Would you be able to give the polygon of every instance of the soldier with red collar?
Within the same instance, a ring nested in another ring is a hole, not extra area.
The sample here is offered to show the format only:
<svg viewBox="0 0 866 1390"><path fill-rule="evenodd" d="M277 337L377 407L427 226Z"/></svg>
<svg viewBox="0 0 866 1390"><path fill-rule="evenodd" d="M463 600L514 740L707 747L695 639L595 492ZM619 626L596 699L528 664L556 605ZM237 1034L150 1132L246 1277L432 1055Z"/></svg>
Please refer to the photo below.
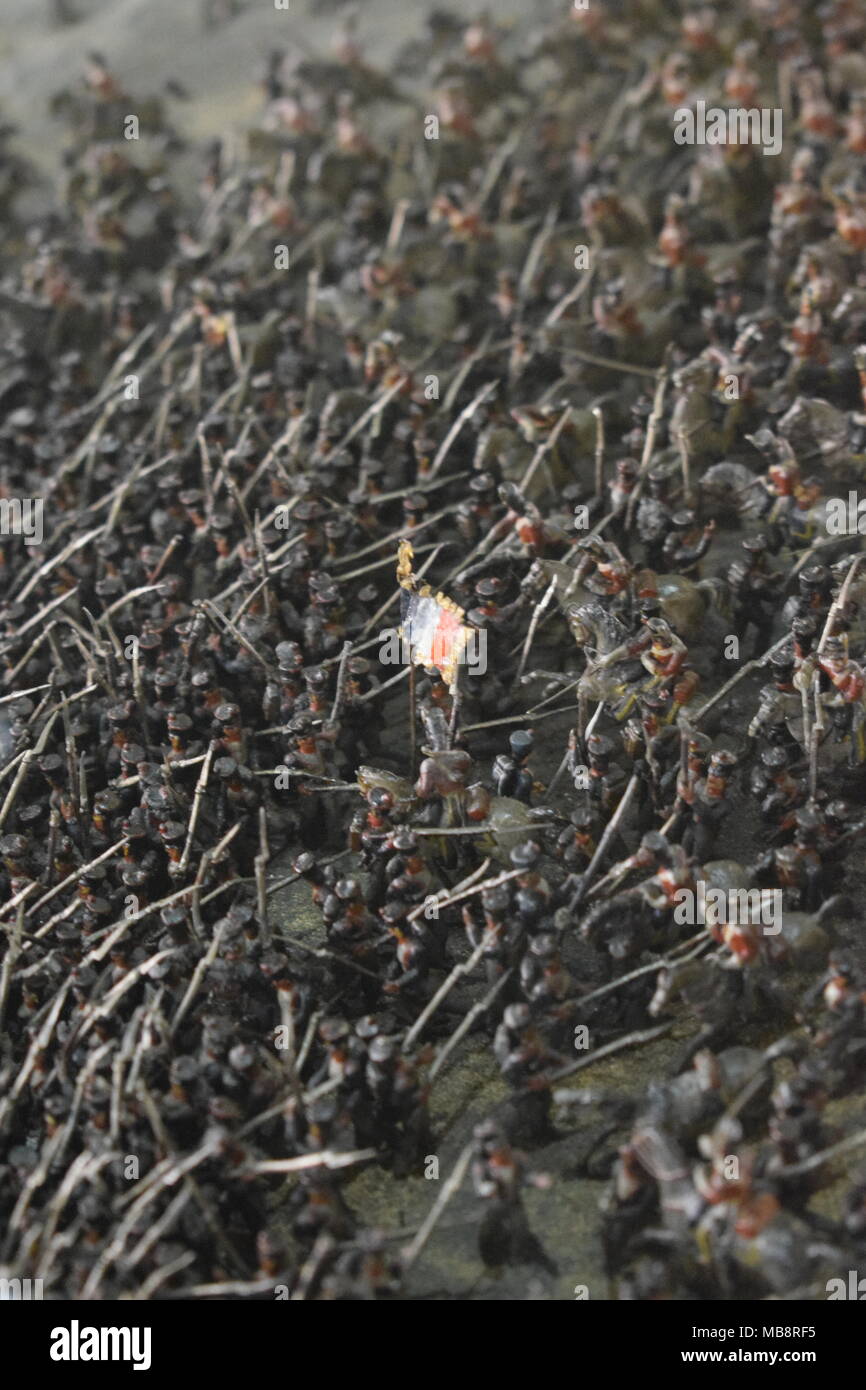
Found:
<svg viewBox="0 0 866 1390"><path fill-rule="evenodd" d="M670 839L675 842L681 839L687 828L691 825L693 808L698 786L702 785L707 773L707 766L711 743L708 736L692 729L687 736L685 770L679 768L676 785L676 798L674 808L676 818L670 828Z"/></svg>
<svg viewBox="0 0 866 1390"><path fill-rule="evenodd" d="M323 911L328 931L328 945L338 956L359 966L366 971L373 971L375 966L377 920L367 909L363 899L361 885L355 878L337 881L332 897L325 900ZM336 969L339 981L357 983L359 975L348 966ZM376 982L366 976L362 977L367 995L371 993L371 988Z"/></svg>
<svg viewBox="0 0 866 1390"><path fill-rule="evenodd" d="M417 920L410 924L407 920L408 908L405 902L393 899L385 905L380 914L395 941L395 957L383 987L385 993L415 1000L423 998L433 953L433 944L426 923Z"/></svg>
<svg viewBox="0 0 866 1390"><path fill-rule="evenodd" d="M551 1186L547 1175L536 1175L527 1171L524 1156L511 1147L503 1130L493 1121L485 1121L474 1130L475 1150L471 1171L474 1190L488 1204L479 1232L479 1251L487 1267L500 1267L509 1263L524 1261L543 1265L549 1272L556 1273L556 1269L530 1230L522 1202L521 1189L526 1185L544 1188Z"/></svg>
<svg viewBox="0 0 866 1390"><path fill-rule="evenodd" d="M586 589L598 596L611 612L627 611L631 605L634 570L616 545L594 536L590 536L578 542L582 557L575 572L575 583L582 583Z"/></svg>
<svg viewBox="0 0 866 1390"><path fill-rule="evenodd" d="M699 685L699 675L688 663L688 650L685 644L672 630L666 621L659 617L643 617L643 631L600 659L596 666L604 669L624 659L638 657L651 678L633 690L633 699L626 698L618 711L620 719L628 713L633 703L643 692L665 690L672 692L674 706L686 705Z"/></svg>
<svg viewBox="0 0 866 1390"><path fill-rule="evenodd" d="M819 632L823 627L831 604L833 588L833 574L826 566L819 564L812 564L805 567L797 576L798 592L787 601L783 610L783 621L791 621L795 618L812 618Z"/></svg>
<svg viewBox="0 0 866 1390"><path fill-rule="evenodd" d="M700 562L710 546L715 530L715 522L711 519L702 529L698 526L694 511L687 508L675 512L671 519L671 527L662 546L662 564L665 572L683 574L695 579L700 578Z"/></svg>
<svg viewBox="0 0 866 1390"><path fill-rule="evenodd" d="M645 623L646 631L632 645L630 654L639 655L642 664L657 684L668 686L674 682L685 666L688 653L685 645L679 637L675 635L663 618L648 618Z"/></svg>
<svg viewBox="0 0 866 1390"><path fill-rule="evenodd" d="M850 739L849 761L853 765L864 763L866 758L866 676L861 666L849 657L846 636L829 636L816 656L817 666L831 682L835 693L824 701L834 712L834 722Z"/></svg>
<svg viewBox="0 0 866 1390"><path fill-rule="evenodd" d="M823 884L824 868L817 842L821 826L820 816L804 807L795 816L796 829L793 842L768 851L757 860L750 875L759 885L770 881L785 892L788 905L794 910L814 911L819 905Z"/></svg>
<svg viewBox="0 0 866 1390"><path fill-rule="evenodd" d="M807 544L814 528L809 518L810 509L817 503L821 493L820 485L815 478L802 479L799 466L789 442L764 429L748 437L769 465L765 476L757 480L756 486L762 487L765 495L761 510L773 553L777 552L783 543L792 546Z"/></svg>
<svg viewBox="0 0 866 1390"><path fill-rule="evenodd" d="M673 909L679 905L678 895L683 888L694 894L695 882L693 863L680 844L672 844L660 831L650 831L643 835L637 852L613 866L593 892L608 891L605 899L594 903L580 926L580 936L607 951L617 962L636 957L649 945L654 933L666 936L673 920ZM619 893L612 892L632 871L654 869L651 876L632 889Z"/></svg>
<svg viewBox="0 0 866 1390"><path fill-rule="evenodd" d="M569 824L560 834L557 839L555 853L570 874L580 873L587 867L595 852L600 833L601 823L595 810L589 807L578 807L570 813Z"/></svg>
<svg viewBox="0 0 866 1390"><path fill-rule="evenodd" d="M553 932L542 932L535 935L521 963L520 973L521 987L529 1003L540 1007L546 1015L547 1005L558 1006L573 992L573 979L563 964L557 937Z"/></svg>
<svg viewBox="0 0 866 1390"><path fill-rule="evenodd" d="M509 1134L535 1140L550 1133L551 1098L549 1080L551 1072L568 1060L552 1049L542 1036L529 1005L521 1002L508 1005L494 1037L493 1049L504 1079L513 1090L507 1109Z"/></svg>
<svg viewBox="0 0 866 1390"><path fill-rule="evenodd" d="M398 898L416 904L424 899L431 887L431 878L425 861L421 853L417 836L407 827L399 827L387 838L386 847L390 854L385 870L388 899Z"/></svg>
<svg viewBox="0 0 866 1390"><path fill-rule="evenodd" d="M488 986L494 986L508 970L516 965L525 942L525 934L522 922L512 908L512 895L507 884L501 884L483 890L480 896L484 922L479 922L475 898L463 906L462 917L470 947L475 950L484 943L482 953ZM516 994L516 985L512 980L506 988L509 998Z"/></svg>
<svg viewBox="0 0 866 1390"><path fill-rule="evenodd" d="M592 734L586 741L588 763L589 797L590 804L609 814L614 811L623 793L627 780L625 774L618 764L612 761L614 749L612 741L605 735Z"/></svg>
<svg viewBox="0 0 866 1390"><path fill-rule="evenodd" d="M751 751L758 736L766 739L769 744L792 748L799 746L790 731L789 724L799 717L802 707L801 697L793 685L794 661L791 653L785 650L772 653L768 661L773 681L763 686L759 696L759 706L747 729L746 751Z"/></svg>
<svg viewBox="0 0 866 1390"><path fill-rule="evenodd" d="M814 1037L816 1044L825 1054L831 1067L844 1071L853 1067L856 1074L862 1064L862 1042L866 1020L866 979L861 961L841 947L834 947L829 957L827 970L803 998L802 1019ZM815 1006L820 998L826 1011L818 1026L814 1022Z"/></svg>
<svg viewBox="0 0 866 1390"><path fill-rule="evenodd" d="M700 863L706 862L712 855L717 837L722 824L732 809L728 796L730 779L737 761L735 755L727 750L722 749L711 752L706 778L696 783L692 805L692 825L684 838L686 845Z"/></svg>
<svg viewBox="0 0 866 1390"><path fill-rule="evenodd" d="M649 832L640 843L645 854L648 850L657 866L653 876L640 885L639 892L658 917L667 917L669 910L678 905L678 893L684 888L694 891L695 882L693 861L682 845L672 843L660 832Z"/></svg>
<svg viewBox="0 0 866 1390"><path fill-rule="evenodd" d="M799 750L794 750L784 745L774 745L764 750L761 756L761 766L753 768L750 780L750 788L754 796L760 799L761 814L765 820L773 821L803 800L804 790L801 784L791 773L792 758L799 756Z"/></svg>

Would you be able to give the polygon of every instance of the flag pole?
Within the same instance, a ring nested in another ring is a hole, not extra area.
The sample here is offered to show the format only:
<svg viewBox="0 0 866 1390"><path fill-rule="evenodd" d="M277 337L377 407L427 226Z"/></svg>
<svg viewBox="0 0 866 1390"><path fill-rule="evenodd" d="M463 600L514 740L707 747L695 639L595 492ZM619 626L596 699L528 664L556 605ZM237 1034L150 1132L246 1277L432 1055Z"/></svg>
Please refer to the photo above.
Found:
<svg viewBox="0 0 866 1390"><path fill-rule="evenodd" d="M409 772L410 780L414 782L415 774L416 748L416 666L410 655L408 684L409 718L410 727L409 734Z"/></svg>

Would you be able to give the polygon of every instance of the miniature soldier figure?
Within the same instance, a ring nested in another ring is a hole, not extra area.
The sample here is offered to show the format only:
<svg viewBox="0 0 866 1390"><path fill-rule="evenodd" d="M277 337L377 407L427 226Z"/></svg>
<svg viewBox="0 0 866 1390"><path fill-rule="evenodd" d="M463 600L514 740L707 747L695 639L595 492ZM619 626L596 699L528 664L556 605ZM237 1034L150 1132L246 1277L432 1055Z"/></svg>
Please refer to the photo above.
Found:
<svg viewBox="0 0 866 1390"><path fill-rule="evenodd" d="M611 740L604 735L591 734L587 741L588 772L590 805L598 808L609 815L614 811L625 788L626 778L625 774L618 764L612 762L614 746Z"/></svg>
<svg viewBox="0 0 866 1390"><path fill-rule="evenodd" d="M654 467L647 474L648 495L641 496L637 510L636 523L638 534L645 547L646 566L655 571L661 571L663 567L663 545L668 534L672 515L668 494L670 482L669 469Z"/></svg>
<svg viewBox="0 0 866 1390"><path fill-rule="evenodd" d="M492 888L484 889L480 895L483 914L483 925L478 922L474 905L466 904L462 910L462 918L470 946L475 950L484 942L482 953L488 987L495 985L507 971L517 963L526 938L523 925L512 909L512 897L508 885L502 884ZM505 988L508 996L516 996L516 985L512 980Z"/></svg>
<svg viewBox="0 0 866 1390"><path fill-rule="evenodd" d="M650 854L657 867L654 875L640 885L639 890L646 903L652 908L658 922L666 922L669 912L677 903L677 894L681 888L694 889L694 870L692 860L688 852L682 845L674 844L664 835L659 832L651 832L643 837L640 847L644 855ZM696 805L701 790L699 786L695 800Z"/></svg>
<svg viewBox="0 0 866 1390"><path fill-rule="evenodd" d="M740 639L744 641L750 626L756 631L756 653L762 653L768 644L773 622L772 606L776 589L784 577L767 569L767 541L762 535L742 541L745 558L732 563L727 572L727 580L732 592L734 607L734 622Z"/></svg>
<svg viewBox="0 0 866 1390"><path fill-rule="evenodd" d="M612 542L606 542L597 537L587 537L577 543L583 556L575 572L577 584L582 582L589 591L597 595L611 613L628 612L631 604L632 567L619 550Z"/></svg>
<svg viewBox="0 0 866 1390"><path fill-rule="evenodd" d="M762 736L770 744L791 748L799 747L789 727L790 722L798 718L802 709L801 696L793 685L794 661L791 653L784 649L771 654L769 664L773 679L771 683L762 687L759 697L759 708L747 728L747 749L751 748L755 739Z"/></svg>
<svg viewBox="0 0 866 1390"><path fill-rule="evenodd" d="M624 747L641 777L638 793L638 802L643 818L652 817L645 828L654 822L654 814L661 809L666 789L672 778L673 766L678 762L681 745L679 729L668 722L676 708L670 691L661 688L655 691L649 691L639 697L640 718L630 718L623 728L622 734Z"/></svg>
<svg viewBox="0 0 866 1390"><path fill-rule="evenodd" d="M711 744L709 737L696 731L691 731L687 737L685 774L678 768L676 788L675 817L669 832L672 842L682 839L692 822L693 809L698 787L705 779Z"/></svg>
<svg viewBox="0 0 866 1390"><path fill-rule="evenodd" d="M840 735L849 737L849 761L852 766L862 764L866 758L866 677L861 666L850 659L848 653L847 636L829 636L817 661L818 668L829 678L835 693L824 701L833 711L834 721L840 730Z"/></svg>
<svg viewBox="0 0 866 1390"><path fill-rule="evenodd" d="M515 1092L510 1101L508 1126L511 1134L529 1142L536 1141L548 1133L551 1101L547 1072L564 1060L558 1053L554 1053L543 1040L533 1019L530 1007L523 1002L507 1005L494 1039L493 1049L504 1078Z"/></svg>
<svg viewBox="0 0 866 1390"><path fill-rule="evenodd" d="M830 571L824 565L816 564L805 567L797 576L799 593L788 600L783 608L782 617L784 622L791 623L796 619L812 618L818 629L822 629L830 608L833 579Z"/></svg>
<svg viewBox="0 0 866 1390"><path fill-rule="evenodd" d="M691 851L700 864L707 862L713 854L717 837L722 824L733 808L727 797L730 778L737 760L734 754L725 749L711 752L706 778L697 784L692 805L692 821L691 834L687 831L683 841L687 850Z"/></svg>
<svg viewBox="0 0 866 1390"><path fill-rule="evenodd" d="M753 768L750 779L750 789L755 797L760 799L761 816L768 821L777 820L802 800L805 791L798 780L791 775L790 769L794 752L788 745L776 744L765 750L761 755L761 766Z"/></svg>
<svg viewBox="0 0 866 1390"><path fill-rule="evenodd" d="M371 874L370 893L370 903L375 906L383 900L386 886L386 863L391 851L390 838L395 829L392 817L394 802L392 794L384 786L374 785L365 791L366 812L362 809L355 812L350 823L349 834L349 849L361 852L363 867Z"/></svg>
<svg viewBox="0 0 866 1390"><path fill-rule="evenodd" d="M539 1026L554 1047L561 1048L567 1041L567 1024L574 1009L566 1002L574 991L574 982L563 964L556 935L550 932L540 932L533 937L520 965L520 986Z"/></svg>
<svg viewBox="0 0 866 1390"><path fill-rule="evenodd" d="M531 932L548 909L551 897L550 886L540 871L542 852L540 845L531 840L527 840L513 847L509 856L512 867L521 871L515 882L515 896L514 905L523 925Z"/></svg>
<svg viewBox="0 0 866 1390"><path fill-rule="evenodd" d="M423 922L417 921L411 924L412 931L406 930L411 925L406 922L407 908L404 903L391 901L385 905L381 913L382 918L395 940L395 959L388 971L388 976L382 988L387 995L398 995L415 1002L424 995L424 987L428 976L432 953L429 930Z"/></svg>
<svg viewBox="0 0 866 1390"><path fill-rule="evenodd" d="M650 678L634 690L632 696L621 704L616 715L621 719L627 715L636 699L645 691L671 690L675 705L684 705L691 699L699 683L697 672L687 664L688 650L685 644L671 629L663 618L645 617L642 621L644 630L634 638L600 659L598 664L602 669L622 659L638 656Z"/></svg>
<svg viewBox="0 0 866 1390"><path fill-rule="evenodd" d="M431 879L424 860L420 852L418 838L410 829L401 826L388 838L385 848L393 852L386 865L387 893L388 898L397 897L411 903L418 903L428 894L431 884Z"/></svg>
<svg viewBox="0 0 866 1390"><path fill-rule="evenodd" d="M608 486L610 520L609 525L613 534L620 538L624 536L623 525L630 498L636 483L639 471L639 464L632 457L624 457L616 461L614 478Z"/></svg>
<svg viewBox="0 0 866 1390"><path fill-rule="evenodd" d="M794 910L814 911L819 904L824 874L822 860L816 844L820 822L818 817L804 808L796 813L796 828L794 841L790 844L769 850L757 860L752 870L752 877L759 883L772 882L785 892L786 900Z"/></svg>
<svg viewBox="0 0 866 1390"><path fill-rule="evenodd" d="M556 853L570 874L579 874L585 869L595 852L601 824L597 812L591 807L578 807L569 814L570 825L560 833L557 840Z"/></svg>
<svg viewBox="0 0 866 1390"><path fill-rule="evenodd" d="M516 730L509 735L509 754L497 754L493 767L493 778L497 796L511 797L528 805L531 800L533 777L526 763L533 746L533 735L531 730Z"/></svg>
<svg viewBox="0 0 866 1390"><path fill-rule="evenodd" d="M765 493L761 516L772 551L776 554L784 543L793 549L809 545L814 527L809 514L821 496L820 482L813 478L801 479L800 470L790 444L783 438L778 438L765 429L748 438L769 462L766 476L757 481Z"/></svg>
<svg viewBox="0 0 866 1390"><path fill-rule="evenodd" d="M662 566L665 572L683 574L695 579L700 578L700 562L710 546L715 530L715 522L711 519L701 530L696 526L695 513L688 508L672 514L671 527L662 547Z"/></svg>
<svg viewBox="0 0 866 1390"><path fill-rule="evenodd" d="M521 1187L526 1184L541 1187L549 1186L549 1178L527 1172L523 1157L512 1149L503 1132L493 1121L486 1121L476 1127L474 1134L476 1154L472 1164L472 1179L476 1194L485 1200L487 1207L479 1232L479 1250L486 1267L497 1268L510 1263L525 1262L542 1265L549 1273L556 1273L556 1267L546 1255L536 1237L532 1236L522 1202Z"/></svg>

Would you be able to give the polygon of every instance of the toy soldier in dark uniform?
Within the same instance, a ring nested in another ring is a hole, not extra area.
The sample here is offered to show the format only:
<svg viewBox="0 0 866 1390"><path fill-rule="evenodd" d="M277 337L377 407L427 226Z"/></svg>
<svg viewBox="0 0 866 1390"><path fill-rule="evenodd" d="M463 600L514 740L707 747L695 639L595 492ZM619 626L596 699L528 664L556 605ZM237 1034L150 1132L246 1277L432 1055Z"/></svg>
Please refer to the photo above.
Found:
<svg viewBox="0 0 866 1390"><path fill-rule="evenodd" d="M661 810L679 762L682 738L679 727L668 722L673 706L673 693L663 686L640 695L642 748L643 754L642 761L646 774L645 780L649 788L649 801L656 813Z"/></svg>
<svg viewBox="0 0 866 1390"><path fill-rule="evenodd" d="M761 766L753 768L750 777L750 789L753 795L761 801L761 815L766 820L772 821L778 819L804 798L804 790L799 781L791 775L790 769L794 752L785 745L777 744L765 750L761 755Z"/></svg>
<svg viewBox="0 0 866 1390"><path fill-rule="evenodd" d="M379 1035L373 1040L368 1050L366 1082L372 1101L378 1141L394 1147L394 1172L405 1177L423 1153L428 1152L431 1140L427 1110L427 1090L418 1080L416 1064L411 1058L401 1055L398 1041L394 1038Z"/></svg>
<svg viewBox="0 0 866 1390"><path fill-rule="evenodd" d="M696 785L692 807L692 819L691 834L688 829L684 838L685 846L696 858L701 865L711 858L720 829L732 808L728 795L730 779L737 761L736 756L727 750L717 750L710 755L706 778Z"/></svg>
<svg viewBox="0 0 866 1390"><path fill-rule="evenodd" d="M495 789L497 796L511 797L528 805L531 800L533 776L526 764L533 748L533 736L530 730L516 730L509 735L509 753L497 755L492 770Z"/></svg>
<svg viewBox="0 0 866 1390"><path fill-rule="evenodd" d="M618 764L612 762L614 746L610 739L603 735L592 734L587 741L587 755L589 763L589 804L609 816L615 809L625 788L627 778Z"/></svg>
<svg viewBox="0 0 866 1390"><path fill-rule="evenodd" d="M381 913L382 919L395 940L395 958L388 970L388 976L382 988L387 995L399 995L412 1001L417 1005L417 1001L425 997L425 988L433 955L433 944L430 939L429 928L422 922L406 923L407 909L405 902L393 901L386 903Z"/></svg>
<svg viewBox="0 0 866 1390"><path fill-rule="evenodd" d="M662 567L664 572L683 574L695 579L700 578L700 562L710 547L715 530L715 522L711 520L701 529L697 527L695 513L688 508L674 513L671 519L671 528L662 546Z"/></svg>
<svg viewBox="0 0 866 1390"><path fill-rule="evenodd" d="M818 640L818 626L816 621L812 616L800 618L795 618L791 624L791 632L793 645L794 671L795 676L799 673L804 663L811 657Z"/></svg>
<svg viewBox="0 0 866 1390"><path fill-rule="evenodd" d="M793 722L801 715L802 703L800 694L793 685L794 661L791 651L783 650L772 653L768 661L773 681L763 686L760 692L758 709L747 729L747 750L752 749L755 739L763 738L771 745L786 747L790 750L800 748L789 727L789 721Z"/></svg>
<svg viewBox="0 0 866 1390"><path fill-rule="evenodd" d="M597 537L588 537L577 543L583 555L575 571L576 581L598 597L603 606L611 613L617 615L627 614L631 608L633 569L617 547L611 542L605 542Z"/></svg>
<svg viewBox="0 0 866 1390"><path fill-rule="evenodd" d="M551 1098L547 1078L548 1071L563 1064L564 1058L550 1049L541 1036L528 1004L509 1004L504 1012L502 1021L495 1035L493 1048L503 1076L514 1092L508 1107L510 1117L506 1122L510 1135L535 1142L550 1131L549 1117Z"/></svg>
<svg viewBox="0 0 866 1390"><path fill-rule="evenodd" d="M774 618L774 602L776 589L783 579L783 575L771 573L767 566L768 543L762 535L742 541L745 558L733 561L727 572L727 580L732 592L734 608L734 622L741 640L745 640L749 628L754 627L756 634L756 651L761 654L768 646Z"/></svg>
<svg viewBox="0 0 866 1390"><path fill-rule="evenodd" d="M824 874L822 860L816 844L819 818L804 808L797 813L797 829L792 843L768 851L756 861L750 873L759 884L769 881L785 891L786 899L794 910L814 911L819 905Z"/></svg>
<svg viewBox="0 0 866 1390"><path fill-rule="evenodd" d="M387 838L386 848L391 852L384 869L387 883L386 895L389 900L395 897L410 904L419 904L428 894L431 887L431 877L420 851L417 835L407 827L399 827Z"/></svg>
<svg viewBox="0 0 866 1390"><path fill-rule="evenodd" d="M504 1067L507 1059L516 1045L522 1031L530 1025L532 1018L531 1008L524 1002L517 1002L508 1005L503 1012L501 1020L496 1029L493 1045L494 1055L500 1067Z"/></svg>
<svg viewBox="0 0 866 1390"><path fill-rule="evenodd" d="M676 788L675 818L668 833L673 843L681 840L686 830L692 824L692 813L698 786L702 784L706 776L711 743L708 736L693 730L687 736L685 773L678 769Z"/></svg>
<svg viewBox="0 0 866 1390"><path fill-rule="evenodd" d="M375 969L375 954L378 925L376 919L367 909L363 900L361 886L357 879L338 880L334 893L336 911L330 923L328 943L336 954L370 971ZM378 991L377 983L347 966L337 969L338 976L348 985L361 984L366 996L372 994L371 985ZM329 914L329 899L322 907L327 921Z"/></svg>
<svg viewBox="0 0 866 1390"><path fill-rule="evenodd" d="M570 826L563 830L557 838L556 854L570 874L580 874L587 866L595 852L602 823L596 811L591 807L577 807L569 816Z"/></svg>
<svg viewBox="0 0 866 1390"><path fill-rule="evenodd" d="M474 1190L488 1204L479 1231L479 1251L486 1266L495 1269L511 1263L524 1262L541 1265L550 1273L557 1273L556 1268L530 1230L522 1202L521 1189L527 1183L541 1188L549 1185L548 1178L527 1173L523 1156L513 1150L504 1133L494 1121L485 1121L474 1130L475 1152L471 1170Z"/></svg>
<svg viewBox="0 0 866 1390"><path fill-rule="evenodd" d="M569 1021L573 1013L573 1005L568 1002L574 992L574 981L563 965L556 935L550 932L540 932L533 937L520 965L520 987L540 1028L553 1047L562 1048L567 1042Z"/></svg>
<svg viewBox="0 0 866 1390"><path fill-rule="evenodd" d="M618 459L615 465L615 476L608 486L609 512L611 519L609 523L610 532L620 541L624 538L624 523L629 502L636 483L639 471L639 465L631 456Z"/></svg>
<svg viewBox="0 0 866 1390"><path fill-rule="evenodd" d="M541 872L542 849L535 841L527 840L511 849L509 857L512 868L522 870L514 882L514 894L513 905L525 929L530 933L536 929L550 908L552 895L550 885Z"/></svg>
<svg viewBox="0 0 866 1390"><path fill-rule="evenodd" d="M833 577L830 571L823 565L815 564L808 566L801 571L797 578L799 593L788 600L784 606L782 616L784 623L792 623L795 618L812 618L818 630L822 629L828 613L832 599Z"/></svg>
<svg viewBox="0 0 866 1390"><path fill-rule="evenodd" d="M825 701L833 713L834 723L842 735L849 738L849 762L852 766L862 764L866 759L866 675L860 665L849 658L847 636L830 636L825 641L823 650L817 660L817 665L831 683L834 693Z"/></svg>
<svg viewBox="0 0 866 1390"><path fill-rule="evenodd" d="M655 865L655 872L652 877L640 884L638 890L644 900L653 910L657 922L663 926L671 909L678 904L677 894L681 888L693 888L695 880L694 859L683 845L673 843L660 832L651 832L643 837L639 852L646 856L648 852Z"/></svg>
<svg viewBox="0 0 866 1390"><path fill-rule="evenodd" d="M853 838L866 829L866 819L856 820L853 806L844 800L836 799L827 804L823 809L823 831L820 842L823 859L836 863L843 856ZM834 879L838 873L834 869Z"/></svg>
<svg viewBox="0 0 866 1390"><path fill-rule="evenodd" d="M314 1088L326 1081L339 1081L341 1094L345 1099L349 1110L357 1109L363 1084L363 1049L358 1040L351 1032L348 1022L340 1017L327 1017L319 1024L318 1035L325 1047L325 1060L310 1078L310 1087Z"/></svg>
<svg viewBox="0 0 866 1390"><path fill-rule="evenodd" d="M667 468L653 467L647 475L648 495L642 495L637 508L636 525L639 537L645 547L645 562L650 569L660 572L664 569L663 556L663 546L671 526L672 512L667 494L671 475Z"/></svg>
<svg viewBox="0 0 866 1390"><path fill-rule="evenodd" d="M506 971L518 963L525 939L524 929L518 917L512 910L512 897L507 884L485 889L481 894L481 907L483 911L483 924L478 922L474 903L464 905L462 912L464 925L470 945L474 951L484 942L482 954L488 986L494 986ZM510 997L515 997L517 990L516 982L510 981L505 988Z"/></svg>
<svg viewBox="0 0 866 1390"><path fill-rule="evenodd" d="M391 852L391 838L395 831L392 815L394 804L393 795L384 787L374 784L365 794L368 811L358 810L351 819L349 833L349 848L361 853L363 866L370 875L369 898L371 906L377 906L384 900L387 883L386 869Z"/></svg>
<svg viewBox="0 0 866 1390"><path fill-rule="evenodd" d="M354 769L361 760L362 749L367 759L378 755L381 750L380 725L381 718L376 703L363 698L379 684L371 674L371 664L365 657L353 656L346 662L346 683L340 711L343 749L350 767Z"/></svg>
<svg viewBox="0 0 866 1390"><path fill-rule="evenodd" d="M815 478L801 479L799 467L790 444L786 439L775 436L769 429L764 428L746 437L762 455L768 466L766 476L756 480L755 491L760 487L763 491L760 510L763 527L774 555L785 544L794 547L809 544L811 526L809 512L820 496L820 487Z"/></svg>
<svg viewBox="0 0 866 1390"><path fill-rule="evenodd" d="M866 978L861 961L853 954L837 946L831 952L825 972L803 998L802 1017L832 1067L853 1071L858 1081L862 1073L864 1024L866 1020ZM814 1020L815 1005L820 998L827 1012L816 1029Z"/></svg>

